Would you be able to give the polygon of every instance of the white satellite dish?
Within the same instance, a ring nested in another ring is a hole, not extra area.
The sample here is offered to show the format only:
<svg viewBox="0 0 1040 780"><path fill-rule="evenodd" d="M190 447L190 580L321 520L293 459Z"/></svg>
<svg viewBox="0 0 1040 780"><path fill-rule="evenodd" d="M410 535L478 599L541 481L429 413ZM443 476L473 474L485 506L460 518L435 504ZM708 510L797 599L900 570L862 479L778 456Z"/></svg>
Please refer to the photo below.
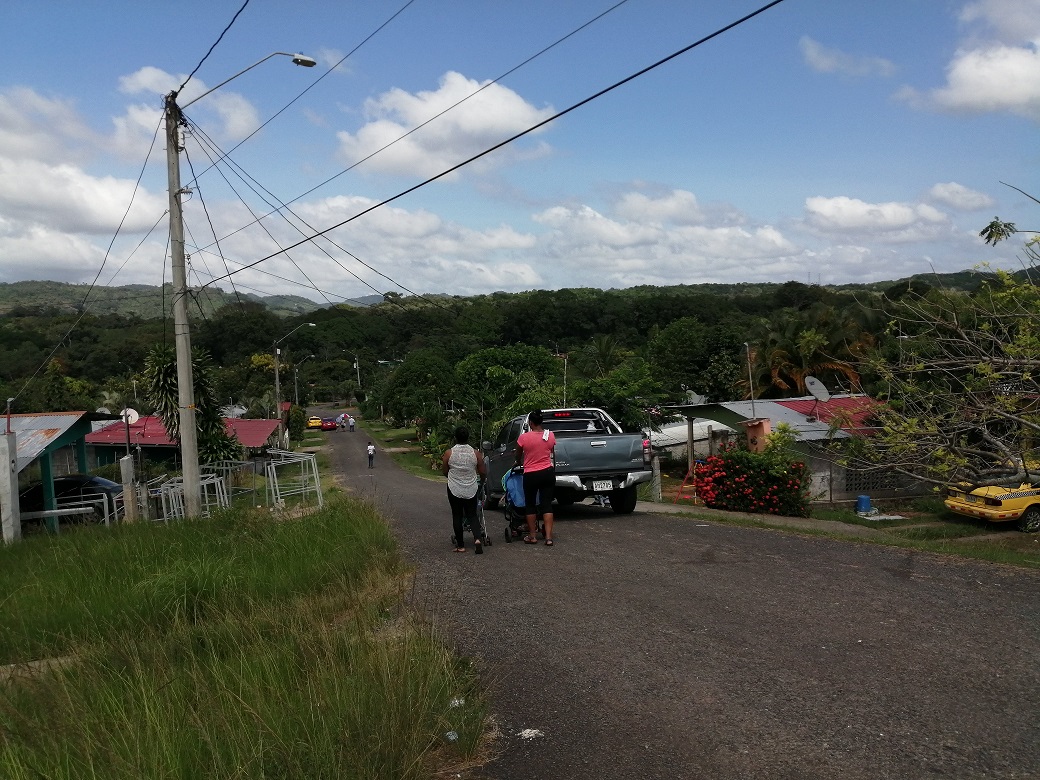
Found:
<svg viewBox="0 0 1040 780"><path fill-rule="evenodd" d="M100 407L94 411L98 414L102 414L109 415L112 413L111 412L108 408L104 407Z"/></svg>
<svg viewBox="0 0 1040 780"><path fill-rule="evenodd" d="M818 401L826 402L831 399L830 393L823 383L813 376L806 376L805 381L806 387L810 394Z"/></svg>
<svg viewBox="0 0 1040 780"><path fill-rule="evenodd" d="M135 423L139 420L140 416L138 412L131 408L125 408L120 412L120 416L125 420L126 424L131 425Z"/></svg>

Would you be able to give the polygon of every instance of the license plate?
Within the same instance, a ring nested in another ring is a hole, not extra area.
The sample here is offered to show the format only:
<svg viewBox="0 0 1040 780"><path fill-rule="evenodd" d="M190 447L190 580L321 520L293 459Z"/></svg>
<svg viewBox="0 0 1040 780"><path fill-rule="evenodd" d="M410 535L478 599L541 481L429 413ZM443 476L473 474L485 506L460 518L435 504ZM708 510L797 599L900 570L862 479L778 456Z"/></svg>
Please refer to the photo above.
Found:
<svg viewBox="0 0 1040 780"><path fill-rule="evenodd" d="M593 491L599 492L600 491L609 491L613 489L613 484L611 480L594 480L592 484Z"/></svg>

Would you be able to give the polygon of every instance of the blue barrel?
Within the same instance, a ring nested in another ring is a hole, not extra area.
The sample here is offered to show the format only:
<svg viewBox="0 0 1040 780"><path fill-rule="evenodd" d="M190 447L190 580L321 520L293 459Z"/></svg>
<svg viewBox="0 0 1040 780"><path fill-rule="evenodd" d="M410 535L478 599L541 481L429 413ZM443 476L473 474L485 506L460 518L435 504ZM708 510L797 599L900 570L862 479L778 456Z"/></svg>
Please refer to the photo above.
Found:
<svg viewBox="0 0 1040 780"><path fill-rule="evenodd" d="M856 512L859 513L869 513L871 510L870 497L867 495L861 495L857 497Z"/></svg>

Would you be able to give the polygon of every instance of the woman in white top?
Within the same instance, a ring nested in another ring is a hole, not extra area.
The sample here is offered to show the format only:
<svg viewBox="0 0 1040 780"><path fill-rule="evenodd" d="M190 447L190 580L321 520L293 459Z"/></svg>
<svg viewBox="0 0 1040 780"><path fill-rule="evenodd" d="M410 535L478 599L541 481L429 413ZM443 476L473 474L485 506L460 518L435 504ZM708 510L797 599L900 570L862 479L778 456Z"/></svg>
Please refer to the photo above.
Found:
<svg viewBox="0 0 1040 780"><path fill-rule="evenodd" d="M481 555L484 530L480 525L477 512L477 496L480 480L487 474L483 453L469 445L469 432L467 428L459 426L454 433L456 444L445 452L442 457L442 472L447 478L447 494L452 513L456 552L465 552L463 532L464 526L463 518L467 519L474 537L475 553Z"/></svg>

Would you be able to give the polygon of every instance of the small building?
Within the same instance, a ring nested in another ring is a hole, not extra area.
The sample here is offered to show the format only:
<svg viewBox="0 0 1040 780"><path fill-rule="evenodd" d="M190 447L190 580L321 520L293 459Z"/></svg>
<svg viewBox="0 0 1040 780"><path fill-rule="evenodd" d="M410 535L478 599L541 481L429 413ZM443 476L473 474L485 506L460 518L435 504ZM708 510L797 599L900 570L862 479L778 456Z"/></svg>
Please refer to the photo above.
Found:
<svg viewBox="0 0 1040 780"><path fill-rule="evenodd" d="M864 494L879 498L921 494L920 484L888 470L860 470L843 466L840 461L845 444L854 437L871 435L870 415L879 402L863 394L835 394L825 400L809 397L764 400L760 399L712 403L675 405L667 408L691 420L711 421L739 432L753 450L764 446L766 436L781 423L790 426L797 434L796 450L803 455L812 475L814 500L821 502L853 501ZM691 441L690 452L696 452Z"/></svg>
<svg viewBox="0 0 1040 780"><path fill-rule="evenodd" d="M85 436L85 443L93 452L93 461L98 465L113 463L131 451L149 459L175 462L179 456L179 444L170 438L160 418L156 416L144 416L128 426L122 421L106 426ZM277 446L277 434L279 423L278 419L257 419L225 418L225 424L229 433L253 456L269 446Z"/></svg>

